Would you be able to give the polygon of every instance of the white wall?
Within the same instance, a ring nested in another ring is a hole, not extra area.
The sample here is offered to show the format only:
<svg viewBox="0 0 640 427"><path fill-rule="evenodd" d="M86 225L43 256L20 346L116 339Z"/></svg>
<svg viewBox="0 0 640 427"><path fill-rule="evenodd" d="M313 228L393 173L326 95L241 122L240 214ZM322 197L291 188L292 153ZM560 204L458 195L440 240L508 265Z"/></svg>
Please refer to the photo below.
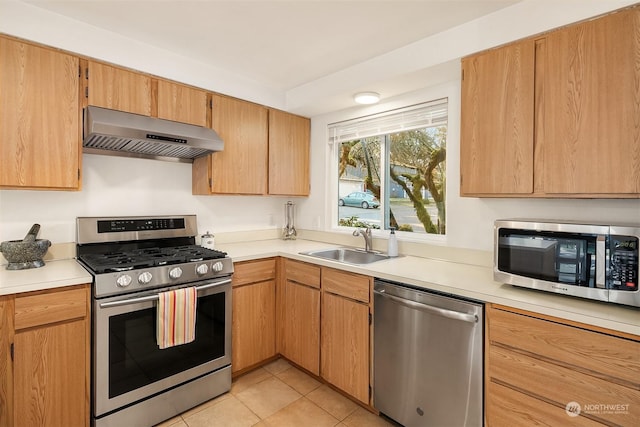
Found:
<svg viewBox="0 0 640 427"><path fill-rule="evenodd" d="M75 218L79 216L113 216L179 214L196 214L198 218L198 230L203 233L208 230L215 234L222 231L259 230L282 227L284 223L284 205L288 199L298 203L296 198L248 196L192 196L191 191L191 164L84 154L83 159L83 190L78 192L56 191L0 190L0 241L21 239L33 223L41 224L40 238L46 238L55 243L75 242Z"/></svg>

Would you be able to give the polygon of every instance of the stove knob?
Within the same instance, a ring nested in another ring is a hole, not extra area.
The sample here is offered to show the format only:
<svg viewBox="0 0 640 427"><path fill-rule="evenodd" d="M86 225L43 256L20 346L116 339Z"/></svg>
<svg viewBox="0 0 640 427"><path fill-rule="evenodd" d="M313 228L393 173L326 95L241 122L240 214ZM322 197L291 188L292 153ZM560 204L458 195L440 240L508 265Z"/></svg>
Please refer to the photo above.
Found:
<svg viewBox="0 0 640 427"><path fill-rule="evenodd" d="M132 281L132 279L130 275L124 274L117 278L116 281L117 286L124 288L125 287L129 286Z"/></svg>
<svg viewBox="0 0 640 427"><path fill-rule="evenodd" d="M202 275L206 274L209 270L208 266L205 264L201 264L196 267L196 271L198 275Z"/></svg>
<svg viewBox="0 0 640 427"><path fill-rule="evenodd" d="M142 272L138 277L138 282L143 285L145 285L151 282L152 278L152 274L149 272Z"/></svg>
<svg viewBox="0 0 640 427"><path fill-rule="evenodd" d="M219 261L213 264L212 265L212 271L216 272L220 272L222 271L224 267L222 262Z"/></svg>
<svg viewBox="0 0 640 427"><path fill-rule="evenodd" d="M171 279L176 279L180 278L183 272L181 268L179 267L174 267L176 268L172 268L169 272L169 275Z"/></svg>

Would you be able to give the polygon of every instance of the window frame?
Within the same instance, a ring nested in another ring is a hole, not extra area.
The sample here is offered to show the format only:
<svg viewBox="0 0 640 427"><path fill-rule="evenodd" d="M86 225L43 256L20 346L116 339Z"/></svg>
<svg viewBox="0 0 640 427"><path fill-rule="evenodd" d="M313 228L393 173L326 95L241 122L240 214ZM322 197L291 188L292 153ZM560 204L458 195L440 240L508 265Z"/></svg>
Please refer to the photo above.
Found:
<svg viewBox="0 0 640 427"><path fill-rule="evenodd" d="M445 220L448 225L449 217L450 192L449 188L451 171L449 165L449 156L452 126L457 120L452 120L452 109L457 103L456 98L452 96L451 89L437 95L432 93L427 99L414 103L386 107L382 105L367 114L364 113L344 120L327 123L327 139L330 148L328 158L331 164L327 168L329 175L327 179L328 190L327 194L330 201L336 203L329 203L327 208L329 211L327 216L330 221L330 231L338 233L352 233L357 227L342 226L338 225L339 215L339 207L337 201L339 197L339 180L338 173L340 149L341 142L334 142L331 127L342 122L366 120L368 116L383 116L393 114L395 110L409 109L415 105L434 103L443 99L447 104L447 139L446 144L447 154L445 178L446 205ZM389 220L387 213L387 190L390 178L387 169L387 161L389 157L390 145L384 140L388 139L387 135L395 132L392 131L378 135L383 137L380 162L380 168L385 172L380 184L380 212L381 228L372 230L372 236L387 239L391 229L386 228ZM435 243L439 244L446 243L450 231L447 227L446 234L415 233L395 230L399 239L407 241Z"/></svg>

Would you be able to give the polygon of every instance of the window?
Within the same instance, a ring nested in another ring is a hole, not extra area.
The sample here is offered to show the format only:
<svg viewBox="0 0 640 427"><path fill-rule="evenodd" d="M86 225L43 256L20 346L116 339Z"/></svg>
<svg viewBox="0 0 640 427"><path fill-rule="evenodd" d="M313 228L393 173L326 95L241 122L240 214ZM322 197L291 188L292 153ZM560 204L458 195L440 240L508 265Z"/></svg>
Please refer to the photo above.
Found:
<svg viewBox="0 0 640 427"><path fill-rule="evenodd" d="M378 229L388 229L392 227L400 231L427 234L446 234L446 171L447 99L432 102L329 125L330 142L335 146L338 165L338 199L336 203L338 226L358 227L367 226Z"/></svg>

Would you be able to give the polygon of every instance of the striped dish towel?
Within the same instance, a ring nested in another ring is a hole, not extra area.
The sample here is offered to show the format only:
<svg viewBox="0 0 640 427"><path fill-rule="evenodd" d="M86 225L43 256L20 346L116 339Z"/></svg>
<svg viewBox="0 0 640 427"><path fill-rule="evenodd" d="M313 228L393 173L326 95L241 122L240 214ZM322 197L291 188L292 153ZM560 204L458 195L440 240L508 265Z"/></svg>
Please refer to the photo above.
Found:
<svg viewBox="0 0 640 427"><path fill-rule="evenodd" d="M160 349L164 349L170 347L192 342L195 338L197 291L196 287L191 287L160 293L157 308L157 343Z"/></svg>

